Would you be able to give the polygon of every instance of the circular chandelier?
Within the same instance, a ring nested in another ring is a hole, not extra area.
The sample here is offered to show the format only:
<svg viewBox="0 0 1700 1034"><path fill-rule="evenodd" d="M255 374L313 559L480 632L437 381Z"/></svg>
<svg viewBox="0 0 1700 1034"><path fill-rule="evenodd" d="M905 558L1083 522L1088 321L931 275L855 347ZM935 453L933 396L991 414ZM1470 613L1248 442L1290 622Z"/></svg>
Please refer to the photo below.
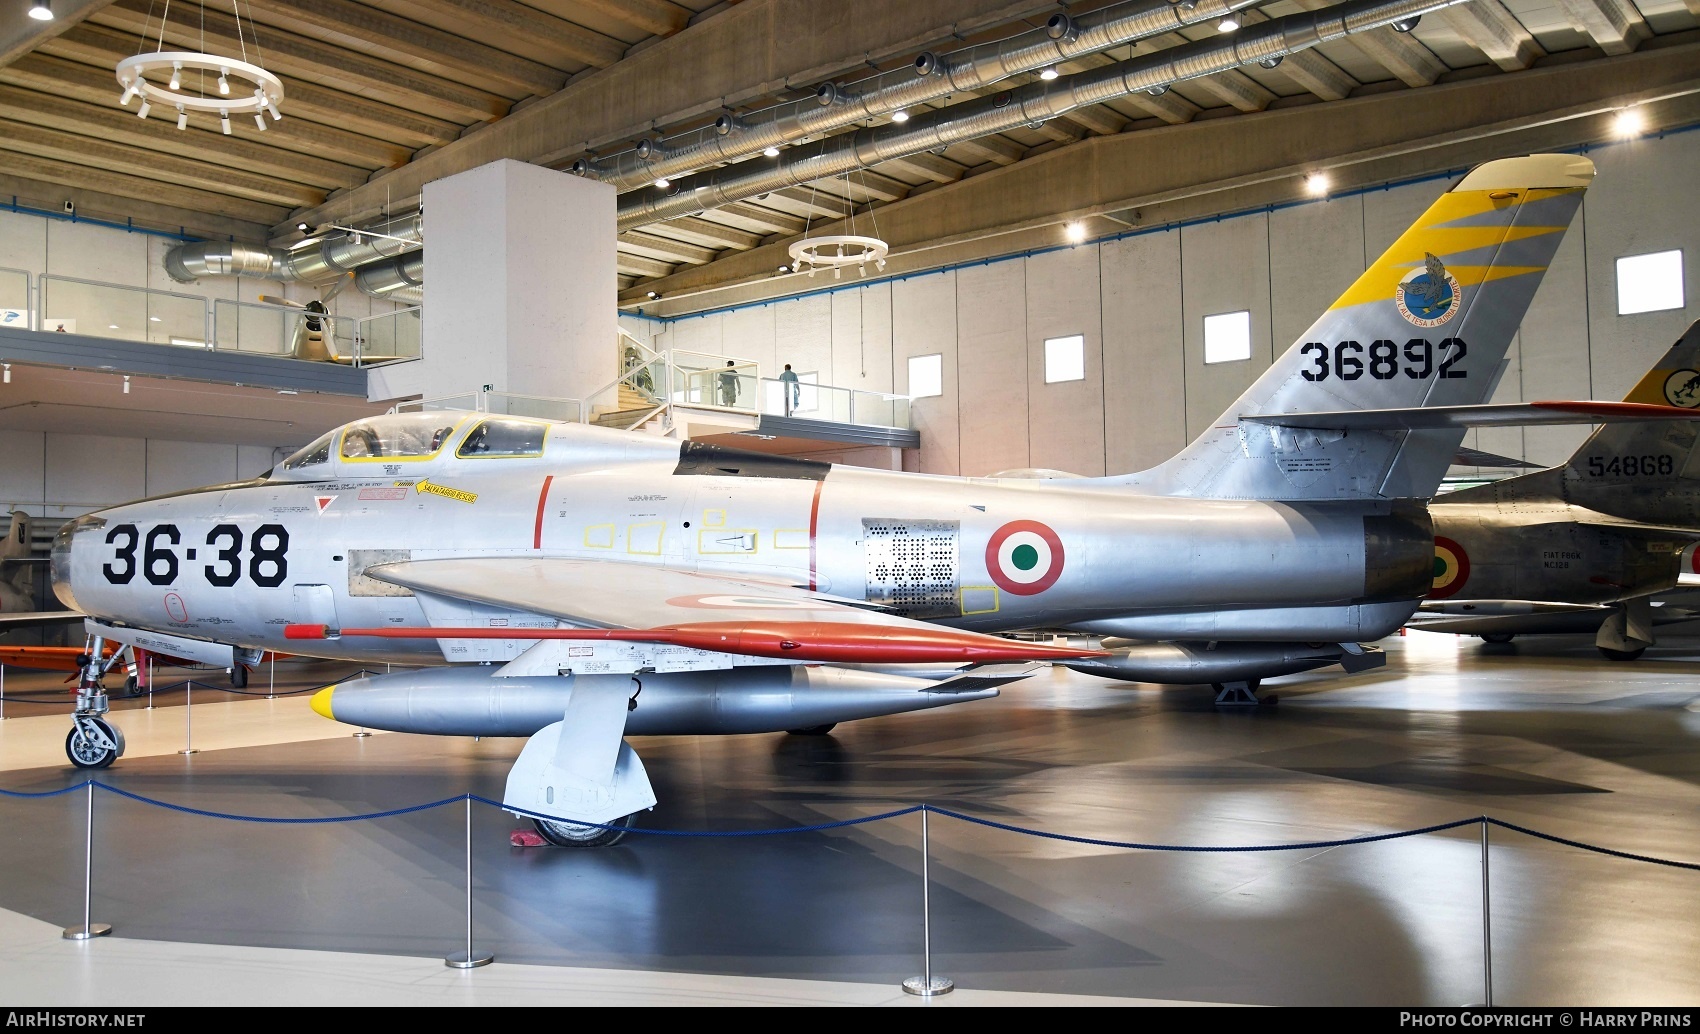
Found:
<svg viewBox="0 0 1700 1034"><path fill-rule="evenodd" d="M223 134L231 135L231 114L251 114L259 131L267 130L266 114L274 121L281 121L280 106L284 97L284 87L279 77L247 59L247 40L242 37L242 14L232 0L242 55L240 59L197 51L163 51L166 28L163 17L158 30L157 49L122 59L116 64L116 77L123 90L118 103L126 108L134 97L142 98L136 115L146 120L155 104L175 108L177 129L187 129L190 112L218 113ZM207 88L208 74L216 75L216 89ZM250 35L254 34L251 16L247 21ZM194 73L192 87L185 89L191 78L185 73ZM147 42L148 29L143 30L143 45Z"/></svg>
<svg viewBox="0 0 1700 1034"><path fill-rule="evenodd" d="M788 249L793 261L793 268L799 272L806 270L812 278L817 267L833 268L835 278L840 277L842 268L853 265L858 266L861 275L866 275L866 265L872 261L880 272L884 270L889 249L887 242L877 238L855 235L830 235L804 238L791 244Z"/></svg>

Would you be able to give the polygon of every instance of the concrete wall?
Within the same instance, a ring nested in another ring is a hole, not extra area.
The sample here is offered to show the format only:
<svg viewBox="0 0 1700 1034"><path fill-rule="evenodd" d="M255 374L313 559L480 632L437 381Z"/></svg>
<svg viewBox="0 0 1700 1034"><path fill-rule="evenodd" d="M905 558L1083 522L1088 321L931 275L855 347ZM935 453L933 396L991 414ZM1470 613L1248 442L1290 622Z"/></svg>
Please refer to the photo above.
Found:
<svg viewBox="0 0 1700 1034"><path fill-rule="evenodd" d="M657 345L756 360L770 377L786 362L828 384L906 393L909 356L942 354L945 392L911 406L923 447L907 459L909 469L980 476L1011 467L1052 467L1089 475L1133 471L1159 463L1204 430L1450 183L1434 180L1097 243L673 320L655 326ZM1700 312L1700 208L1692 204L1692 170L1700 164L1700 131L1615 145L1591 152L1600 172L1525 320L1494 401L1621 397ZM1685 251L1686 309L1626 316L1616 315L1615 259L1675 247ZM1494 429L1471 434L1466 445L1543 464L1562 462L1583 439L1587 428ZM1237 309L1251 312L1252 357L1244 362L1203 364L1203 317ZM1087 364L1085 381L1045 384L1042 342L1068 333L1085 335Z"/></svg>
<svg viewBox="0 0 1700 1034"><path fill-rule="evenodd" d="M0 508L21 508L33 516L62 519L138 498L254 476L270 468L281 456L270 447L230 445L7 430L0 432Z"/></svg>

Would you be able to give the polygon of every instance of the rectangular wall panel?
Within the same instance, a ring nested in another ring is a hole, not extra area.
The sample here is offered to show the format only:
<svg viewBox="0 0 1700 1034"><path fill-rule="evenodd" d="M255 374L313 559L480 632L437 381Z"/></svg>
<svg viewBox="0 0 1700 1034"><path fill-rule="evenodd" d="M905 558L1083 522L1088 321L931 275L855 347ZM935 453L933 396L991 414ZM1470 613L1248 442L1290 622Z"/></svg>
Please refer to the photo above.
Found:
<svg viewBox="0 0 1700 1034"><path fill-rule="evenodd" d="M1360 195L1279 209L1269 215L1269 242L1273 348L1276 355L1295 343L1365 271L1363 259L1363 202Z"/></svg>
<svg viewBox="0 0 1700 1034"><path fill-rule="evenodd" d="M1029 368L1026 327L1025 260L1013 260L965 267L957 271L957 363L960 392L960 472L968 476L984 476L1002 469L1030 467L1029 423L1033 416L1029 402Z"/></svg>
<svg viewBox="0 0 1700 1034"><path fill-rule="evenodd" d="M42 432L7 430L0 432L0 505L22 508L33 516L46 516L46 491L45 436Z"/></svg>
<svg viewBox="0 0 1700 1034"><path fill-rule="evenodd" d="M50 433L46 435L46 504L50 516L60 513L78 513L147 496L146 467L147 452L145 440L97 436Z"/></svg>
<svg viewBox="0 0 1700 1034"><path fill-rule="evenodd" d="M921 447L905 457L906 469L947 474L960 473L958 413L956 271L944 272L902 279L892 284L894 391L908 395L908 358L935 353L942 354L943 394L937 397L914 400L910 407L912 423L920 435Z"/></svg>
<svg viewBox="0 0 1700 1034"><path fill-rule="evenodd" d="M1146 469L1167 459L1186 443L1186 375L1180 283L1180 231L1174 230L1128 237L1099 245L1102 291L1105 460L1108 474L1126 473Z"/></svg>
<svg viewBox="0 0 1700 1034"><path fill-rule="evenodd" d="M1030 466L1065 470L1089 476L1105 474L1103 346L1100 297L1100 257L1096 244L1036 254L1027 259L1027 324ZM1045 339L1073 335L1084 336L1085 379L1046 384Z"/></svg>
<svg viewBox="0 0 1700 1034"><path fill-rule="evenodd" d="M1181 276L1186 356L1186 416L1189 440L1211 426L1271 362L1269 247L1266 218L1262 214L1188 226L1181 231ZM1241 310L1250 311L1252 357L1244 361L1204 364L1204 317Z"/></svg>

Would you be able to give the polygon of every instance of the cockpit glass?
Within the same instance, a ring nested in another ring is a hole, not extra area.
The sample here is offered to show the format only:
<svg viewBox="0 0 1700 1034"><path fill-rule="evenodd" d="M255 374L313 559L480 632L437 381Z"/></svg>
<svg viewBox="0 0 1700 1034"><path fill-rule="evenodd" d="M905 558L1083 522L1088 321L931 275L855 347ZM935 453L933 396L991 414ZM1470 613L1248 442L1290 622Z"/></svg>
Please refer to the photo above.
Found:
<svg viewBox="0 0 1700 1034"><path fill-rule="evenodd" d="M333 441L336 433L332 432L324 435L298 451L283 462L283 469L292 471L323 464L329 461Z"/></svg>
<svg viewBox="0 0 1700 1034"><path fill-rule="evenodd" d="M473 428L456 452L459 458L500 457L534 457L542 455L548 425L520 419L487 419Z"/></svg>
<svg viewBox="0 0 1700 1034"><path fill-rule="evenodd" d="M435 455L443 446L456 427L456 421L434 414L396 416L362 421L350 425L343 431L341 457L352 460L422 458Z"/></svg>

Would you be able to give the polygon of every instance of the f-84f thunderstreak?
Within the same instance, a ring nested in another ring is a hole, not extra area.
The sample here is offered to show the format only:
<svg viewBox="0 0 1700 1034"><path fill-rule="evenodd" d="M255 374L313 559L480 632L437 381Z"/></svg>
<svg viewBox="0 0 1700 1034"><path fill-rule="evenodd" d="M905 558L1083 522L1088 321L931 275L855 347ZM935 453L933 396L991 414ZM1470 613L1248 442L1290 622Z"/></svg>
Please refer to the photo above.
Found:
<svg viewBox="0 0 1700 1034"><path fill-rule="evenodd" d="M507 781L506 804L560 819L538 823L554 842L608 843L657 799L625 735L821 730L836 722L984 698L1021 671L972 667L943 681L895 673L925 665L1060 661L1123 678L1230 684L1247 696L1259 678L1353 658L1408 619L1431 584L1434 547L1426 506L1475 412L1491 393L1509 343L1594 173L1585 157L1536 154L1477 167L1429 209L1215 424L1174 459L1142 474L1073 481L1005 480L874 471L588 427L482 414L422 412L359 420L323 436L259 479L105 509L68 524L53 549L54 583L65 602L88 615L91 636L228 664L261 649L432 667L345 683L314 698L321 714L365 726L425 734L530 736ZM91 665L67 749L78 765L110 764L120 745ZM996 632L1061 628L1105 640L1103 650L1014 641ZM1597 419L1578 403L1559 418Z"/></svg>

